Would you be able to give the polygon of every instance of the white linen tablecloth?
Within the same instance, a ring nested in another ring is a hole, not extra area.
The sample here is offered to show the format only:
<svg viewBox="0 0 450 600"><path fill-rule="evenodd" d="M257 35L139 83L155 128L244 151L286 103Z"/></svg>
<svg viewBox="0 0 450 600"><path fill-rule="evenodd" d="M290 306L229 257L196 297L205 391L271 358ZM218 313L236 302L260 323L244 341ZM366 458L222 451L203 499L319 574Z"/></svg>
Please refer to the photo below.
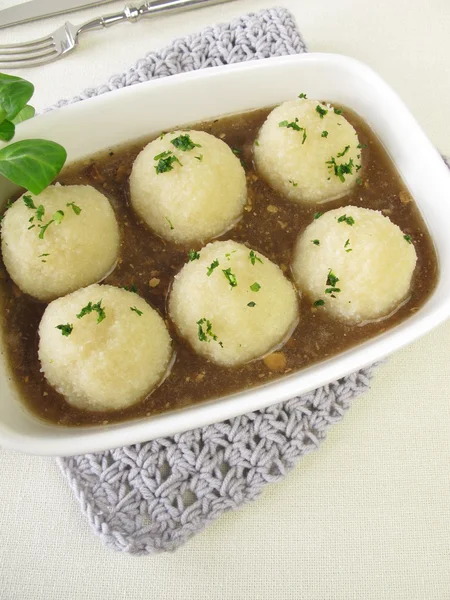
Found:
<svg viewBox="0 0 450 600"><path fill-rule="evenodd" d="M371 392L357 402L341 424L335 427L320 451L304 458L283 482L269 487L258 501L240 511L226 515L175 553L142 558L111 553L92 535L53 459L26 456L0 449L0 600L97 600L142 599L225 600L289 598L312 600L449 600L450 589L450 322L409 347L395 354L376 374ZM448 0L380 0L371 3L352 0L284 0L283 5L293 12L310 50L344 53L368 63L398 91L439 150L450 155L450 4ZM215 22L229 20L244 13L274 6L274 0L237 0L232 3L87 34L76 52L58 63L16 73L36 83L35 107L40 110L126 69L148 51ZM66 19L75 23L123 7L121 2L0 31L0 44L30 39L49 33ZM0 0L0 9L17 3L13 0Z"/></svg>

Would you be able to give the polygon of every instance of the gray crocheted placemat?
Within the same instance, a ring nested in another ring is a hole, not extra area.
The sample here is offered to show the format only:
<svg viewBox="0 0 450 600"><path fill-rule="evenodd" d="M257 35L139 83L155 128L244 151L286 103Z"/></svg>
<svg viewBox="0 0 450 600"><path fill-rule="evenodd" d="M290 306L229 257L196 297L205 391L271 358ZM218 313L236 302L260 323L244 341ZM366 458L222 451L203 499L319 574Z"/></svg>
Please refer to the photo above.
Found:
<svg viewBox="0 0 450 600"><path fill-rule="evenodd" d="M175 549L227 511L233 510L257 498L265 486L282 478L302 456L318 448L331 426L341 420L354 398L368 389L373 367L369 367L309 393L259 411L195 430L145 443L94 454L56 459L93 530L108 548L140 555ZM114 76L106 85L87 90L70 101L62 100L57 106L77 101L129 85L186 71L267 57L306 52L306 47L290 13L284 9L276 8L245 16L229 23L207 28L199 34L180 39L161 51L149 54L126 73Z"/></svg>

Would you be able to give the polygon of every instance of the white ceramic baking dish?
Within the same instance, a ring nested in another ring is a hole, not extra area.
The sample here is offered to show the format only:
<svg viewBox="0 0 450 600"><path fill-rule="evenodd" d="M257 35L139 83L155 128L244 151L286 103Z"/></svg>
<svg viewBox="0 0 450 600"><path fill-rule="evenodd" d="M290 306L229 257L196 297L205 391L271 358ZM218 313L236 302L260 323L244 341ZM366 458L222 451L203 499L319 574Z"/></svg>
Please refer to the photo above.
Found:
<svg viewBox="0 0 450 600"><path fill-rule="evenodd" d="M422 309L395 328L333 358L278 380L252 389L158 416L104 427L67 428L44 423L29 413L17 396L1 349L0 372L0 443L6 447L33 454L64 455L98 451L169 435L259 409L318 387L380 359L423 335L450 316L450 176L441 158L403 103L390 87L368 67L350 58L328 54L310 54L270 59L203 70L145 83L110 93L39 116L20 125L16 139L47 137L64 145L68 152L68 160L73 161L107 148L183 124L271 105L296 97L300 91L312 98L324 99L351 107L368 122L384 145L419 207L434 240L439 259L440 275L436 290ZM3 179L0 183L0 204L5 203L13 188Z"/></svg>

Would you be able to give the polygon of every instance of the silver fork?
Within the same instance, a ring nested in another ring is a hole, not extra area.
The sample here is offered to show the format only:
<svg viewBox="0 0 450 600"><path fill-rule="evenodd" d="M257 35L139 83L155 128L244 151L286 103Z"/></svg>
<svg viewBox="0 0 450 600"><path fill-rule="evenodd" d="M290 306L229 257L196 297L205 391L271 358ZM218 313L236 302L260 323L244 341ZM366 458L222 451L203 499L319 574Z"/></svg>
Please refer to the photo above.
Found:
<svg viewBox="0 0 450 600"><path fill-rule="evenodd" d="M54 61L64 56L75 48L78 44L78 39L81 34L92 30L101 29L123 22L129 22L134 23L142 18L158 13L180 11L186 9L198 8L231 1L232 0L157 0L138 6L126 5L123 11L106 15L87 22L79 26L75 26L68 22L48 36L28 42L6 45L0 45L0 69L14 69L37 66Z"/></svg>

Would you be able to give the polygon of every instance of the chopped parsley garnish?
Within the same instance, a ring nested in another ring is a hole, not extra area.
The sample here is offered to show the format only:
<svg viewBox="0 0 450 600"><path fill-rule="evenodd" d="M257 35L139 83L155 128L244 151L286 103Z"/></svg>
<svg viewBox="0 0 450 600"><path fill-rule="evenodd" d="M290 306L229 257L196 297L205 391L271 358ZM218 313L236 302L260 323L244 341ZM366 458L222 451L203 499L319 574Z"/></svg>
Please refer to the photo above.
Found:
<svg viewBox="0 0 450 600"><path fill-rule="evenodd" d="M257 138L254 142L255 145L258 146L260 145L258 140Z"/></svg>
<svg viewBox="0 0 450 600"><path fill-rule="evenodd" d="M326 285L331 287L325 289L325 293L331 295L331 297L335 298L337 297L333 294L340 292L340 288L337 288L336 285L339 280L339 278L335 275L331 269L330 269L327 276Z"/></svg>
<svg viewBox="0 0 450 600"><path fill-rule="evenodd" d="M200 156L195 156L195 160L196 159L200 161L204 160L203 159L203 154L198 155Z"/></svg>
<svg viewBox="0 0 450 600"><path fill-rule="evenodd" d="M348 238L345 243L344 248L347 253L351 251L353 250L350 248L346 248L350 245L350 241Z"/></svg>
<svg viewBox="0 0 450 600"><path fill-rule="evenodd" d="M232 254L236 252L236 250L235 250L230 253L226 253L225 256L228 259L226 260L230 260L231 253Z"/></svg>
<svg viewBox="0 0 450 600"><path fill-rule="evenodd" d="M31 196L27 195L23 195L23 200L28 209L36 210L36 214L29 219L29 222L32 223L35 217L41 222L43 217L45 213L45 210L43 205L36 206ZM11 204L7 205L5 211L9 208ZM35 226L33 225L27 228L31 229Z"/></svg>
<svg viewBox="0 0 450 600"><path fill-rule="evenodd" d="M313 306L317 307L322 306L326 303L325 302L323 299L318 299L320 300L315 301L313 305Z"/></svg>
<svg viewBox="0 0 450 600"><path fill-rule="evenodd" d="M191 139L189 134L183 134L172 140L171 139L171 144L175 146L178 150L187 151L191 150L196 147L201 147L201 145L194 143Z"/></svg>
<svg viewBox="0 0 450 600"><path fill-rule="evenodd" d="M134 306L129 308L131 309L130 310L137 313L140 316L144 313L138 309Z"/></svg>
<svg viewBox="0 0 450 600"><path fill-rule="evenodd" d="M97 312L98 317L97 318L97 323L99 323L106 318L105 310L101 305L102 300L101 300L94 304L90 302L76 315L78 319L82 318L84 316L93 312Z"/></svg>
<svg viewBox="0 0 450 600"><path fill-rule="evenodd" d="M323 132L322 130L321 137L322 137L326 138L328 135L328 131L324 130Z"/></svg>
<svg viewBox="0 0 450 600"><path fill-rule="evenodd" d="M338 153L337 152L337 156L338 158L343 156L347 153L350 148L350 145L347 145L342 152Z"/></svg>
<svg viewBox="0 0 450 600"><path fill-rule="evenodd" d="M356 166L356 172L358 172L361 168L361 164L357 165Z"/></svg>
<svg viewBox="0 0 450 600"><path fill-rule="evenodd" d="M330 269L327 276L326 285L334 287L339 280L339 278L335 275L331 269Z"/></svg>
<svg viewBox="0 0 450 600"><path fill-rule="evenodd" d="M36 210L36 207L31 196L27 195L23 195L23 200L26 206L30 209Z"/></svg>
<svg viewBox="0 0 450 600"><path fill-rule="evenodd" d="M212 330L212 323L207 319L203 318L196 322L198 326L198 339L202 342L209 342L212 340L217 341L218 339L217 335L214 334ZM223 347L223 342L218 342L221 347Z"/></svg>
<svg viewBox="0 0 450 600"><path fill-rule="evenodd" d="M306 129L299 126L298 123L298 118L296 117L294 121L290 123L286 120L279 122L279 127L283 127L290 128L296 131L303 131L302 145L304 144L307 137L306 130Z"/></svg>
<svg viewBox="0 0 450 600"><path fill-rule="evenodd" d="M250 307L255 307L256 305L256 303L252 301L248 303L247 306Z"/></svg>
<svg viewBox="0 0 450 600"><path fill-rule="evenodd" d="M339 223L344 222L351 226L355 223L355 220L350 215L348 218L346 214L342 215L337 219L338 224Z"/></svg>
<svg viewBox="0 0 450 600"><path fill-rule="evenodd" d="M130 285L132 286L123 286L123 290L124 289L127 291L135 293L139 293L137 292L137 288L135 284Z"/></svg>
<svg viewBox="0 0 450 600"><path fill-rule="evenodd" d="M315 111L319 114L321 119L328 113L328 110L324 109L319 105L317 105Z"/></svg>
<svg viewBox="0 0 450 600"><path fill-rule="evenodd" d="M411 235L405 235L403 236L404 238L407 242L407 243L412 244L412 239Z"/></svg>
<svg viewBox="0 0 450 600"><path fill-rule="evenodd" d="M298 185L298 183L290 179L289 178L289 183L291 183L293 187L297 187Z"/></svg>
<svg viewBox="0 0 450 600"><path fill-rule="evenodd" d="M208 277L213 273L214 269L218 267L219 266L219 262L218 259L215 259L207 269L207 275Z"/></svg>
<svg viewBox="0 0 450 600"><path fill-rule="evenodd" d="M320 244L320 241L318 239L314 239L313 241L312 239L312 243L317 246L321 245Z"/></svg>
<svg viewBox="0 0 450 600"><path fill-rule="evenodd" d="M73 325L68 323L66 324L61 324L56 326L56 328L60 330L63 336L64 336L68 337L71 333L73 330Z"/></svg>
<svg viewBox="0 0 450 600"><path fill-rule="evenodd" d="M61 224L62 221L64 217L64 213L62 210L58 210L53 214L52 218L46 225L42 226L43 225L37 225L40 229L39 236L37 236L41 239L43 239L46 231L47 229L52 223ZM42 206L42 211L40 215L41 217L44 213L44 210ZM38 212L41 207L41 205L37 210L37 215L38 217Z"/></svg>
<svg viewBox="0 0 450 600"><path fill-rule="evenodd" d="M36 210L36 216L37 220L42 221L42 217L44 216L45 212L44 206L40 204Z"/></svg>
<svg viewBox="0 0 450 600"><path fill-rule="evenodd" d="M200 257L200 253L192 249L188 252L188 257L189 261L191 261L198 260Z"/></svg>
<svg viewBox="0 0 450 600"><path fill-rule="evenodd" d="M64 212L61 210L59 210L55 212L52 218L57 224L61 224L62 221L64 217Z"/></svg>
<svg viewBox="0 0 450 600"><path fill-rule="evenodd" d="M38 258L41 258L49 256L51 254L45 253L40 255L39 254ZM42 263L46 263L47 261L43 259L44 260L41 260Z"/></svg>
<svg viewBox="0 0 450 600"><path fill-rule="evenodd" d="M334 173L343 183L345 180L344 174L352 174L352 170L354 165L352 158L348 163L344 163L337 165L334 157L333 156L330 161L326 161L326 163L329 167L334 169Z"/></svg>
<svg viewBox="0 0 450 600"><path fill-rule="evenodd" d="M299 120L295 116L295 120L289 123L287 120L282 120L284 121L279 122L279 127L283 127L290 128L296 131L301 131L304 129L298 125Z"/></svg>
<svg viewBox="0 0 450 600"><path fill-rule="evenodd" d="M303 99L307 99L307 95L304 93L300 93L298 97L298 98Z"/></svg>
<svg viewBox="0 0 450 600"><path fill-rule="evenodd" d="M222 270L223 273L227 279L230 284L230 285L232 288L237 286L237 280L235 275L231 272L231 268L227 268L229 269Z"/></svg>
<svg viewBox="0 0 450 600"><path fill-rule="evenodd" d="M47 223L47 224L43 226L39 225L40 229L39 236L37 236L41 239L45 238L44 237L44 235L47 229L54 221L54 218ZM27 229L30 229L34 227L34 225L33 224L32 226Z"/></svg>
<svg viewBox="0 0 450 600"><path fill-rule="evenodd" d="M335 108L333 109L335 114L340 115L342 115L343 112L342 109L339 109Z"/></svg>
<svg viewBox="0 0 450 600"><path fill-rule="evenodd" d="M357 146L357 148L364 149L362 148L367 148L367 144L360 144L360 142Z"/></svg>
<svg viewBox="0 0 450 600"><path fill-rule="evenodd" d="M208 341L206 331L203 331L203 323L208 324L209 322L210 328L211 330L212 328L212 324L207 320L203 318L196 322L198 326L198 337L200 341Z"/></svg>
<svg viewBox="0 0 450 600"><path fill-rule="evenodd" d="M82 209L73 202L71 202L66 204L67 207L72 207L73 211L76 215L78 215L80 214Z"/></svg>
<svg viewBox="0 0 450 600"><path fill-rule="evenodd" d="M261 262L259 263L263 264L263 262L261 258L260 259L252 249L249 254L250 262L251 260L252 265L255 265L256 261Z"/></svg>
<svg viewBox="0 0 450 600"><path fill-rule="evenodd" d="M173 170L173 164L176 162L182 166L182 164L176 156L170 151L164 151L153 158L159 163L155 167L156 173L158 174L166 172Z"/></svg>
<svg viewBox="0 0 450 600"><path fill-rule="evenodd" d="M159 160L163 158L165 158L173 154L172 151L168 150L170 151L164 151L154 157L154 160Z"/></svg>
<svg viewBox="0 0 450 600"><path fill-rule="evenodd" d="M261 288L260 284L256 282L253 283L253 284L249 286L252 292L258 292Z"/></svg>
<svg viewBox="0 0 450 600"><path fill-rule="evenodd" d="M362 179L358 177L356 179L356 184L358 185L362 185Z"/></svg>
<svg viewBox="0 0 450 600"><path fill-rule="evenodd" d="M172 223L169 219L170 218L166 217L165 218L169 225L170 229L170 230L174 230L174 227Z"/></svg>
<svg viewBox="0 0 450 600"><path fill-rule="evenodd" d="M315 214L314 212L313 218L316 219L320 218L323 214L322 212L316 212Z"/></svg>

